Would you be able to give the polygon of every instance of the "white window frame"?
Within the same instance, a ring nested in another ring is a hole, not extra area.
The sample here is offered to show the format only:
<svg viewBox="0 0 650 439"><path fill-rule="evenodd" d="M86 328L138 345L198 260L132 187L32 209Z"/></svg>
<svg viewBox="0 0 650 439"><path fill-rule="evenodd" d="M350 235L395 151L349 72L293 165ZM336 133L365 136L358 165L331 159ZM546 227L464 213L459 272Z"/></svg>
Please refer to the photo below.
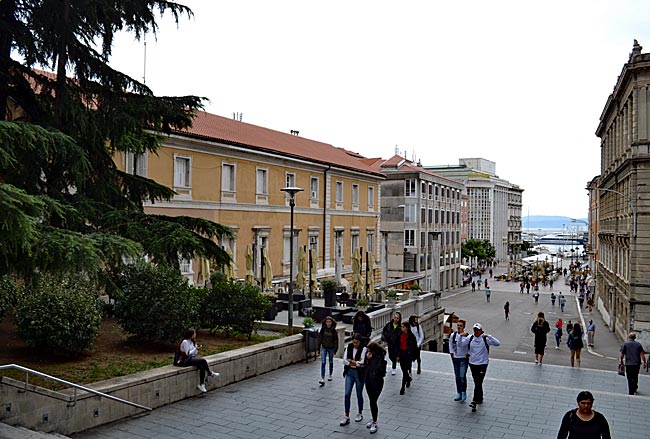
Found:
<svg viewBox="0 0 650 439"><path fill-rule="evenodd" d="M174 154L173 159L174 174L173 175L173 188L176 193L175 198L186 199L191 198L192 194L191 190L192 188L192 157L187 155ZM185 170L180 169L181 163L184 163Z"/></svg>
<svg viewBox="0 0 650 439"><path fill-rule="evenodd" d="M406 197L416 197L417 195L417 183L415 179L406 179L404 180L405 184L405 188L404 195Z"/></svg>
<svg viewBox="0 0 650 439"><path fill-rule="evenodd" d="M268 168L256 167L256 204L263 204L267 205L269 196L268 191L268 184L269 172Z"/></svg>
<svg viewBox="0 0 650 439"><path fill-rule="evenodd" d="M132 152L125 152L124 155L125 172L132 175L136 175L146 177L148 169L148 155L145 153L140 154L136 154ZM136 166L134 168L134 162Z"/></svg>
<svg viewBox="0 0 650 439"><path fill-rule="evenodd" d="M358 210L359 208L359 184L353 183L352 186L352 206L353 210Z"/></svg>
<svg viewBox="0 0 650 439"><path fill-rule="evenodd" d="M417 223L417 216L418 214L417 209L417 205L415 204L409 203L404 206L404 222L407 223Z"/></svg>
<svg viewBox="0 0 650 439"><path fill-rule="evenodd" d="M368 211L374 211L375 205L375 201L374 186L368 186Z"/></svg>
<svg viewBox="0 0 650 439"><path fill-rule="evenodd" d="M221 200L227 202L236 202L236 181L237 167L235 163L223 161L221 167Z"/></svg>
<svg viewBox="0 0 650 439"><path fill-rule="evenodd" d="M344 198L344 182L339 180L335 182L335 199L336 207L337 209L341 209L343 208Z"/></svg>
<svg viewBox="0 0 650 439"><path fill-rule="evenodd" d="M415 230L413 229L404 229L404 247L415 247Z"/></svg>

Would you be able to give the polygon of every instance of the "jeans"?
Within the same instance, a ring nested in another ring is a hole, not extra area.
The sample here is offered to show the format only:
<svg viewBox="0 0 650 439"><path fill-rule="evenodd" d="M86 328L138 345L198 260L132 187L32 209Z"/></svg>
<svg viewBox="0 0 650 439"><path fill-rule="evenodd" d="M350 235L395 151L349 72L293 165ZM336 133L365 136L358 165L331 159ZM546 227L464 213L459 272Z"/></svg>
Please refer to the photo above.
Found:
<svg viewBox="0 0 650 439"><path fill-rule="evenodd" d="M474 383L474 392L473 401L479 403L483 403L483 382L485 377L488 364L479 364L475 365L471 364L469 365Z"/></svg>
<svg viewBox="0 0 650 439"><path fill-rule="evenodd" d="M334 348L329 348L321 347L321 378L325 378L325 371L326 361L329 357L329 375L333 375L333 360Z"/></svg>
<svg viewBox="0 0 650 439"><path fill-rule="evenodd" d="M468 359L464 358L460 358L454 357L452 360L454 370L456 385L456 389L457 393L461 393L466 392L467 386L467 377L466 377L468 365Z"/></svg>
<svg viewBox="0 0 650 439"><path fill-rule="evenodd" d="M358 407L358 413L362 413L363 409L364 402L363 397L363 389L364 383L359 377L357 370L353 368L349 368L346 375L345 382L345 391L344 404L345 412L347 415L350 411L352 389L354 385L356 387L356 391Z"/></svg>
<svg viewBox="0 0 650 439"><path fill-rule="evenodd" d="M559 348L561 340L561 335L557 334L555 334L556 346Z"/></svg>

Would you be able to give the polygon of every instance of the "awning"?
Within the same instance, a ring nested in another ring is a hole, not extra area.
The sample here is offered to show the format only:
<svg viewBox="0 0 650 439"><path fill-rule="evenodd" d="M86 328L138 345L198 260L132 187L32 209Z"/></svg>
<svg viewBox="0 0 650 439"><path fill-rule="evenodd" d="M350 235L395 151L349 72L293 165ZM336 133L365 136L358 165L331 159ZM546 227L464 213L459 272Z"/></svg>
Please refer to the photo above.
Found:
<svg viewBox="0 0 650 439"><path fill-rule="evenodd" d="M404 283L413 281L418 280L422 278L424 278L424 273L418 273L418 274L407 276L401 278L389 280L387 282L387 287L389 287Z"/></svg>

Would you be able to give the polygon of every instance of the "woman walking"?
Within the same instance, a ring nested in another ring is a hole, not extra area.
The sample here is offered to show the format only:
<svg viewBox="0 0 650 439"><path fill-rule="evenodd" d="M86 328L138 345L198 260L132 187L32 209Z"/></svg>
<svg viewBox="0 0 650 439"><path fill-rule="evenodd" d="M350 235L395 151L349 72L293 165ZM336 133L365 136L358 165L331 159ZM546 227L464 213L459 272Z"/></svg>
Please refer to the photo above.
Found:
<svg viewBox="0 0 650 439"><path fill-rule="evenodd" d="M416 354L415 353L417 349L417 342L415 337L409 326L408 322L403 322L401 326L401 332L398 341L399 352L398 353L398 359L402 373L402 382L400 391L400 395L405 395L405 387L408 388L412 380L411 373L412 362Z"/></svg>
<svg viewBox="0 0 650 439"><path fill-rule="evenodd" d="M568 341L567 343L571 351L571 355L570 360L571 367L574 367L574 358L577 362L577 367L579 368L581 364L581 351L584 346L582 338L583 333L580 324L576 322L573 326L572 330L568 336Z"/></svg>
<svg viewBox="0 0 650 439"><path fill-rule="evenodd" d="M363 311L358 311L355 315L353 321L353 334L358 333L363 337L362 346L367 346L370 340L372 328L369 316Z"/></svg>
<svg viewBox="0 0 650 439"><path fill-rule="evenodd" d="M507 300L504 306L505 320L509 320L510 308L509 300L508 302Z"/></svg>
<svg viewBox="0 0 650 439"><path fill-rule="evenodd" d="M384 326L382 333L382 339L387 345L389 357L392 363L391 375L396 375L396 364L399 351L399 338L401 331L402 316L400 312L396 311L393 315L393 319Z"/></svg>
<svg viewBox="0 0 650 439"><path fill-rule="evenodd" d="M555 331L556 349L559 349L560 344L562 335L563 335L563 328L562 330L563 325L562 318L558 319L555 325Z"/></svg>
<svg viewBox="0 0 650 439"><path fill-rule="evenodd" d="M329 372L328 381L332 381L333 369L334 365L333 360L334 353L338 351L338 343L339 343L335 320L330 316L328 316L323 319L321 328L318 335L318 345L320 349L321 357L321 378L319 381L320 387L324 386L325 382L326 361L329 359Z"/></svg>
<svg viewBox="0 0 650 439"><path fill-rule="evenodd" d="M563 417L557 439L568 439L566 438L587 439L611 439L611 436L608 422L602 414L593 410L594 396L588 391L581 391L577 397L578 408L568 411Z"/></svg>
<svg viewBox="0 0 650 439"><path fill-rule="evenodd" d="M535 358L535 364L543 365L542 364L545 351L545 347L547 342L547 335L550 331L550 327L547 321L545 320L543 312L539 312L536 319L531 326L531 330L534 334Z"/></svg>
<svg viewBox="0 0 650 439"><path fill-rule="evenodd" d="M409 317L409 323L410 329L414 335L416 339L417 348L415 354L414 361L417 361L417 374L421 374L421 346L425 339L423 330L419 323L418 316L414 315Z"/></svg>
<svg viewBox="0 0 650 439"><path fill-rule="evenodd" d="M385 358L386 352L378 343L371 342L367 347L365 366L365 387L369 400L372 417L372 420L365 425L370 429L371 434L377 432L378 407L377 402L383 388L387 367L387 362Z"/></svg>
<svg viewBox="0 0 650 439"><path fill-rule="evenodd" d="M354 422L361 422L363 419L363 407L364 403L363 396L364 378L365 368L366 348L361 346L361 340L362 336L358 334L354 334L352 342L347 347L344 356L344 368L345 386L344 407L345 413L344 418L339 422L342 427L350 423L350 412L352 388L356 387L356 392L358 408L358 413Z"/></svg>

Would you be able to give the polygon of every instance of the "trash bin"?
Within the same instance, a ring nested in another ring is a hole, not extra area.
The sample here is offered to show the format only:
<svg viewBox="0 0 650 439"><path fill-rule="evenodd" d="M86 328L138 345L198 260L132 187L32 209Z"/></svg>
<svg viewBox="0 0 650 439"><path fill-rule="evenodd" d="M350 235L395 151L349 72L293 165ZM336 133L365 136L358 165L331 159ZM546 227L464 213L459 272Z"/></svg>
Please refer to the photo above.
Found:
<svg viewBox="0 0 650 439"><path fill-rule="evenodd" d="M443 353L449 353L449 340L445 340L444 342L443 340Z"/></svg>
<svg viewBox="0 0 650 439"><path fill-rule="evenodd" d="M304 338L305 350L306 358L306 362L308 362L310 353L314 353L314 359L316 359L318 352L318 329L314 327L303 328L302 334Z"/></svg>
<svg viewBox="0 0 650 439"><path fill-rule="evenodd" d="M337 305L336 300L336 289L334 288L329 288L325 290L324 291L324 306L327 307L333 307Z"/></svg>
<svg viewBox="0 0 650 439"><path fill-rule="evenodd" d="M428 350L432 352L437 352L438 345L437 340L430 340L428 343Z"/></svg>

